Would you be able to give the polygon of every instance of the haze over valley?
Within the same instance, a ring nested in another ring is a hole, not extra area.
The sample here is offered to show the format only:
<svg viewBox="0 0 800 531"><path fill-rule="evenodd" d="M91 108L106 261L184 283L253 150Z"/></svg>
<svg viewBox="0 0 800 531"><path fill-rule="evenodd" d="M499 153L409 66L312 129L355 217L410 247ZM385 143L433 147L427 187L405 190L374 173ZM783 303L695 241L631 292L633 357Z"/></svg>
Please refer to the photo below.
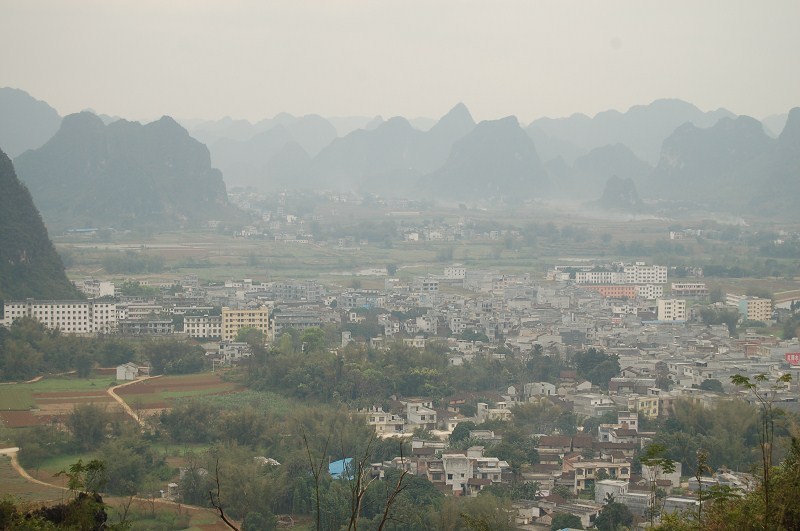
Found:
<svg viewBox="0 0 800 531"><path fill-rule="evenodd" d="M450 1L128 2L7 0L0 18L0 451L0 529L179 530L553 531L563 529L635 531L797 529L800 485L800 70L797 66L799 2L777 0L764 5L736 0L697 2Z"/></svg>

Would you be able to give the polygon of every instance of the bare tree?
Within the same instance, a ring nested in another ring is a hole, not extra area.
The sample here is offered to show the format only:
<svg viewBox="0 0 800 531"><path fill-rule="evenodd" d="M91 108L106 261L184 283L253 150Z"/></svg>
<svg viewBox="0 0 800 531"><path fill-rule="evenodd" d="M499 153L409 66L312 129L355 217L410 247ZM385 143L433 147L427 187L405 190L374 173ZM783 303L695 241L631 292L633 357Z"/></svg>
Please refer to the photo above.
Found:
<svg viewBox="0 0 800 531"><path fill-rule="evenodd" d="M698 483L698 506L697 523L700 528L702 528L702 516L703 498L702 479L705 472L711 472L711 467L707 464L708 460L708 452L703 449L698 449L696 453L697 455L697 467L695 473L695 477Z"/></svg>
<svg viewBox="0 0 800 531"><path fill-rule="evenodd" d="M128 515L132 504L135 498L135 493L130 495L122 498L120 500L118 511L118 519L120 524L127 522Z"/></svg>
<svg viewBox="0 0 800 531"><path fill-rule="evenodd" d="M657 481L662 474L671 474L676 470L675 462L665 456L667 449L663 445L657 444L652 444L647 447L644 453L640 458L640 462L648 467L648 479L650 486L650 504L649 511L650 526L654 526L655 517L659 515L661 511L661 507L657 504Z"/></svg>
<svg viewBox="0 0 800 531"><path fill-rule="evenodd" d="M791 374L786 373L777 378L774 384L766 386L769 380L768 376L764 373L755 375L752 381L747 377L738 374L731 376L732 383L747 390L756 400L761 410L761 422L759 428L759 440L762 457L762 477L765 509L764 522L765 528L770 529L771 511L771 488L770 481L772 464L774 437L774 422L777 412L773 405L777 391L783 388L793 380Z"/></svg>
<svg viewBox="0 0 800 531"><path fill-rule="evenodd" d="M348 524L348 530L357 531L364 497L369 487L375 479L370 477L370 459L376 435L372 434L362 455L356 460L350 461L349 470L345 469L351 493L350 508L350 514ZM331 436L329 435L325 442L322 455L318 461L314 459L304 429L302 435L314 481L314 486L316 505L316 529L321 531L321 512L320 483ZM383 508L382 517L378 526L378 531L383 531L386 524L390 519L390 511L398 496L405 488L404 481L408 473L406 469L406 461L400 441L400 461L402 468L399 476L388 496ZM346 454L342 443L342 455Z"/></svg>
<svg viewBox="0 0 800 531"><path fill-rule="evenodd" d="M213 490L209 490L209 495L210 503L218 513L223 522L229 527L235 531L240 531L238 527L226 516L220 502L220 491L219 468L219 458L217 455L215 466L216 500Z"/></svg>
<svg viewBox="0 0 800 531"><path fill-rule="evenodd" d="M314 490L316 506L315 508L316 518L316 531L321 530L321 517L320 494L320 481L325 461L325 457L330 441L331 435L326 439L322 454L318 463L314 461L308 441L305 429L302 429L302 437L309 461L314 482Z"/></svg>
<svg viewBox="0 0 800 531"><path fill-rule="evenodd" d="M372 434L363 453L354 467L353 476L349 478L351 491L351 512L348 530L357 531L358 522L360 517L363 498L367 490L375 479L370 477L370 459L376 435ZM401 472L392 490L388 493L378 530L382 531L384 527L390 518L390 511L399 494L405 489L404 480L408 472L406 468L407 463L403 453L402 440L399 444Z"/></svg>
<svg viewBox="0 0 800 531"><path fill-rule="evenodd" d="M400 444L400 451L401 463L404 465L393 489L390 493L385 504L382 518L378 527L378 531L382 531L389 518L389 513L392 506L401 492L405 489L406 485L403 483L408 471L405 467L405 460L402 449L402 441Z"/></svg>

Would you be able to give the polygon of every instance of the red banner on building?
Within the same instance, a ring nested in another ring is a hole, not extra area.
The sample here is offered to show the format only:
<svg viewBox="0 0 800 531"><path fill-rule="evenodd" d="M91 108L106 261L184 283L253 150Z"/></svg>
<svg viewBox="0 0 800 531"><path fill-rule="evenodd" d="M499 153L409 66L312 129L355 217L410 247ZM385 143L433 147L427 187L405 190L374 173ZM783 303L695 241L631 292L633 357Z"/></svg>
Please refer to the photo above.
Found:
<svg viewBox="0 0 800 531"><path fill-rule="evenodd" d="M789 352L784 355L786 356L785 357L786 361L792 365L800 365L800 352Z"/></svg>

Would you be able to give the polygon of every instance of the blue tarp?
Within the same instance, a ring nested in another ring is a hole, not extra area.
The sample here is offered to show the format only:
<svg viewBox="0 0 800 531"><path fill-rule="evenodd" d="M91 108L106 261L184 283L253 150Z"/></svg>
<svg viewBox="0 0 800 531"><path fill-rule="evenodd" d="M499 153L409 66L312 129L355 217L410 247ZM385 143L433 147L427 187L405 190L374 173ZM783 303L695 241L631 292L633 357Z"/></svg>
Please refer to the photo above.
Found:
<svg viewBox="0 0 800 531"><path fill-rule="evenodd" d="M352 479L352 458L347 458L340 460L329 463L329 473L333 479L339 479L343 477L346 479Z"/></svg>

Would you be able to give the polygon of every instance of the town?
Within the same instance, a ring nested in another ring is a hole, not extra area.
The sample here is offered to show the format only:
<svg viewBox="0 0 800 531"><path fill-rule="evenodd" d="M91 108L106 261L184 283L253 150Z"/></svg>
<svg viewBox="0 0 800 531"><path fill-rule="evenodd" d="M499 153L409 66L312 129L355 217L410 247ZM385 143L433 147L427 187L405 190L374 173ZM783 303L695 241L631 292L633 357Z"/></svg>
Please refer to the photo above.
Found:
<svg viewBox="0 0 800 531"><path fill-rule="evenodd" d="M426 479L438 490L452 496L477 496L482 490L522 483L536 485L535 497L513 501L516 529L550 528L556 514L574 515L583 527L593 526L610 498L626 507L638 522L665 513L695 510L698 489L715 485L749 490L755 483L749 469L724 467L687 483L679 460L669 467L647 466L640 452L659 439L654 421L672 417L676 402L712 411L721 401L748 400L757 407L757 397L735 384L733 376L785 381L769 399L782 410L798 413L797 374L800 349L797 338L782 340L759 331L768 324L790 320L798 305L790 294L783 300L727 292L712 303L700 268L693 277L671 281L669 267L638 262L556 264L541 277L450 264L439 273L400 279L381 269L368 272L383 283L382 289L328 287L315 280L256 281L244 278L217 284L200 282L196 276L135 283L146 293L126 296L112 281L89 279L74 282L87 299L4 301L4 325L9 328L25 316L68 335L170 338L200 342L209 368L244 367L257 349L277 343L290 331L302 338L310 329L337 334L342 343L328 346L341 358L348 349L385 350L399 344L416 350L439 349L450 368L513 359L524 366L554 360L538 382L506 377L503 386L480 392L406 396L394 393L389 400L354 409L380 438L410 439L410 453L367 465L369 475L380 478L393 469ZM537 458L512 462L485 451L503 443L502 425L527 406L568 412L574 420L572 428L543 422L527 436ZM130 362L117 367L117 381L133 380L150 370ZM732 324L709 318L726 311L737 316ZM255 331L261 346L244 339ZM585 359L583 370L566 361ZM171 496L179 496L180 484L176 482ZM496 422L500 430L484 428Z"/></svg>
<svg viewBox="0 0 800 531"><path fill-rule="evenodd" d="M0 30L0 530L185 531L776 531L800 529L800 137L799 1L638 2L432 2L428 1L130 2L4 0Z"/></svg>

